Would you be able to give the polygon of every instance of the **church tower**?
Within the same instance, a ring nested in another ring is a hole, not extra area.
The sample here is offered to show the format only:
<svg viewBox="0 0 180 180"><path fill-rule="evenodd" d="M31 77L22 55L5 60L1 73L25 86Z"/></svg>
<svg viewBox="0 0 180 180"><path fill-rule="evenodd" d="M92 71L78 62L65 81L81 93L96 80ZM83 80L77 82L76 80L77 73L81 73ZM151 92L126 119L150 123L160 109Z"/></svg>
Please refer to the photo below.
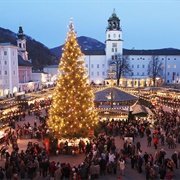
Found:
<svg viewBox="0 0 180 180"><path fill-rule="evenodd" d="M18 51L18 55L20 55L24 60L28 60L28 52L26 50L26 41L25 36L23 32L22 26L19 26L19 30L17 34L18 38L17 41Z"/></svg>
<svg viewBox="0 0 180 180"><path fill-rule="evenodd" d="M122 55L123 51L123 47L122 32L120 25L120 20L117 16L114 10L111 16L108 20L108 26L106 30L106 51L105 49L106 55L106 69L108 72L109 68L109 61L113 58L115 58L115 55L120 54Z"/></svg>

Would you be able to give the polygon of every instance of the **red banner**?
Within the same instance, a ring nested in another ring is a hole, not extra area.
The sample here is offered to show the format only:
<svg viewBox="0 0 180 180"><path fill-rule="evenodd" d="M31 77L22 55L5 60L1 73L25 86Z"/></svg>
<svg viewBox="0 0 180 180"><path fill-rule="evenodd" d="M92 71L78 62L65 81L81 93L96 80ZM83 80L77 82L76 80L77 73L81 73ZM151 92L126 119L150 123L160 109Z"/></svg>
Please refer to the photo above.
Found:
<svg viewBox="0 0 180 180"><path fill-rule="evenodd" d="M45 138L44 141L45 150L46 150L48 155L50 155L50 140L47 138Z"/></svg>

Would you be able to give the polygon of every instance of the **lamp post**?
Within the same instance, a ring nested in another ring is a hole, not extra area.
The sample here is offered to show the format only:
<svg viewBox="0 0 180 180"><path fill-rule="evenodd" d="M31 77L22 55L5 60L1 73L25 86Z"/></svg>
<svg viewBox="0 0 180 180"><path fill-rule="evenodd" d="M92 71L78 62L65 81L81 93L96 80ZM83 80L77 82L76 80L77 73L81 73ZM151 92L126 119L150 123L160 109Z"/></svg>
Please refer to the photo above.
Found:
<svg viewBox="0 0 180 180"><path fill-rule="evenodd" d="M113 85L114 79L113 81L115 72L112 71L112 68L110 72L108 72L108 74L110 79L111 91L110 90L111 96L111 103L110 104L112 109L113 107Z"/></svg>

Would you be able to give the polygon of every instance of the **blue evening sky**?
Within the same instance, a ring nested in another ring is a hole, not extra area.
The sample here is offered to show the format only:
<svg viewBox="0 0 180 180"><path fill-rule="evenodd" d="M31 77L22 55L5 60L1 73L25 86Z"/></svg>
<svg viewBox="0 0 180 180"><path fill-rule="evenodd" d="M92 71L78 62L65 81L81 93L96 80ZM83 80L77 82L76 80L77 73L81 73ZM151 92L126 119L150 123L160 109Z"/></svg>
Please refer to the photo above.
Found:
<svg viewBox="0 0 180 180"><path fill-rule="evenodd" d="M121 26L123 33L123 38L124 42L123 47L129 49L135 48L136 49L152 49L167 48L171 47L180 49L180 1L178 0L0 0L0 27L11 30L16 33L20 24L22 26L25 34L42 43L49 48L57 47L64 44L68 29L68 25L71 17L73 18L74 26L78 36L87 36L98 40L104 43L105 41L105 32L108 24L107 20L112 15L114 7L117 15L120 19Z"/></svg>

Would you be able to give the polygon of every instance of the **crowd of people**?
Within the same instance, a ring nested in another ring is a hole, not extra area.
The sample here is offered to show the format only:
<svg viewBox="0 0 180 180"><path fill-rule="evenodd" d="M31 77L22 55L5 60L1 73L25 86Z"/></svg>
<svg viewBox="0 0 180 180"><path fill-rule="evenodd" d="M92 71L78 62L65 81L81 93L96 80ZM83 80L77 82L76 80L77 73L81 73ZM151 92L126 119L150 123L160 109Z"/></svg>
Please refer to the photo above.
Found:
<svg viewBox="0 0 180 180"><path fill-rule="evenodd" d="M17 118L17 111L13 116L9 117L14 124L9 124L12 126L7 133L4 144L0 150L2 160L5 159L5 166L0 168L0 179L18 179L19 177L22 179L32 179L38 175L43 178L49 176L54 177L55 180L62 179L71 179L75 180L84 179L97 179L101 176L105 176L109 174L120 177L126 176L126 169L129 168L135 169L139 173L145 172L147 180L154 179L167 179L171 180L176 174L175 171L180 165L180 152L176 151L176 147L180 141L180 121L179 116L176 111L170 112L164 111L163 108L157 108L153 110L155 122L153 126L149 121L140 119L141 120L129 119L125 121L110 119L99 121L101 129L98 137L94 138L89 141L79 144L79 152L86 154L84 160L80 165L71 165L65 162L51 161L51 159L43 146L41 147L38 142L42 140L47 133L49 133L48 128L46 125L46 119L48 115L48 106L52 103L50 99L41 101L30 104L27 110L19 108L22 119ZM17 140L22 138L33 139L37 139L36 143L29 142L25 151L21 150L18 145ZM151 153L144 151L144 147L142 146L141 139L147 141L147 147L151 148ZM167 151L164 151L165 147L174 151L170 157L167 157ZM121 150L116 147L117 140L123 142ZM34 120L33 123L27 121L27 116L33 116ZM45 116L43 116L41 112L44 107L45 111ZM9 152L9 146L12 145L12 152ZM23 125L18 124L19 121L24 121Z"/></svg>

